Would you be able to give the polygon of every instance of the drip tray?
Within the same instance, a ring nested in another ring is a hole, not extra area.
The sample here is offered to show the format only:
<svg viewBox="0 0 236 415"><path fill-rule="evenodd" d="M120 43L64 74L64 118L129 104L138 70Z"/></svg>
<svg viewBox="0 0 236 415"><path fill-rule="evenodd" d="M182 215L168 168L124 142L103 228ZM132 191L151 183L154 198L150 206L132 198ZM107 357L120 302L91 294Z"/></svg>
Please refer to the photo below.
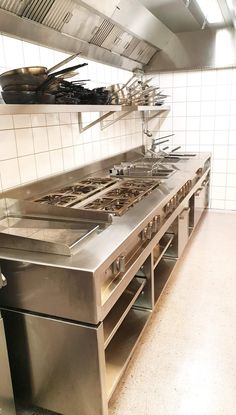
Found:
<svg viewBox="0 0 236 415"><path fill-rule="evenodd" d="M56 220L52 220L33 218L25 218L12 216L8 216L0 220L0 247L3 248L17 249L30 251L56 254L61 255L71 256L80 243L86 239L92 234L98 230L99 226L95 224L76 221Z"/></svg>

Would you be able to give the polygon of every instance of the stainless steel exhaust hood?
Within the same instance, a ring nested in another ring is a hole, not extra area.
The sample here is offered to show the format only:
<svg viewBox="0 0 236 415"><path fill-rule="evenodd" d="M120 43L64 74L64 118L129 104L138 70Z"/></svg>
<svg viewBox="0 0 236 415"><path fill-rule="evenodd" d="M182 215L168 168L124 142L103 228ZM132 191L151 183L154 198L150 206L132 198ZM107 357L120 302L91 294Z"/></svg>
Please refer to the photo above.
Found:
<svg viewBox="0 0 236 415"><path fill-rule="evenodd" d="M50 0L0 0L0 32L70 53L81 52L81 56L117 67L132 71L140 69L147 73L162 71L236 65L235 32L233 27L234 21L225 0L218 0L225 18L224 27L210 28L207 24L205 30L201 30L205 19L195 0Z"/></svg>
<svg viewBox="0 0 236 415"><path fill-rule="evenodd" d="M142 69L150 60L156 52L164 47L173 34L170 30L140 3L136 0L106 0L102 2L93 0L82 1L78 0L1 0L0 5L0 26L2 32L44 45L60 49L69 52L81 51L84 56L130 70L137 68Z"/></svg>

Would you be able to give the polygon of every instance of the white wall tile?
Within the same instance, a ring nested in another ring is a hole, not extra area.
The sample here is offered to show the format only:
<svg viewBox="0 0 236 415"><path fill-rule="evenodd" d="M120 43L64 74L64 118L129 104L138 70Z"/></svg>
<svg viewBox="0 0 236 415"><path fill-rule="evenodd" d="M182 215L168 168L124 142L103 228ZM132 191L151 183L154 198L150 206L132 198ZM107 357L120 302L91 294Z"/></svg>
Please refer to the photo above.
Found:
<svg viewBox="0 0 236 415"><path fill-rule="evenodd" d="M48 140L47 127L34 127L36 128L32 128L34 144L34 149L35 153L39 153L41 152L48 151L49 147Z"/></svg>
<svg viewBox="0 0 236 415"><path fill-rule="evenodd" d="M200 116L201 114L201 103L199 102L188 102L187 105L187 116Z"/></svg>
<svg viewBox="0 0 236 415"><path fill-rule="evenodd" d="M2 36L4 52L5 62L7 68L12 69L25 66L24 65L23 45L23 41L17 39L6 36Z"/></svg>
<svg viewBox="0 0 236 415"><path fill-rule="evenodd" d="M19 162L19 166L21 181L21 183L23 183L35 180L37 176L36 171L36 164L34 155L26 155L28 156L21 157L20 156L18 160Z"/></svg>
<svg viewBox="0 0 236 415"><path fill-rule="evenodd" d="M0 115L0 130L11 129L13 129L14 128L13 123L13 119L12 115Z"/></svg>
<svg viewBox="0 0 236 415"><path fill-rule="evenodd" d="M236 158L236 145L229 145L228 150L228 158L231 159L235 160Z"/></svg>
<svg viewBox="0 0 236 415"><path fill-rule="evenodd" d="M211 197L214 199L220 200L224 200L225 198L225 187L217 187L213 186L211 190Z"/></svg>
<svg viewBox="0 0 236 415"><path fill-rule="evenodd" d="M225 144L225 146L219 145L215 145L213 149L214 160L215 159L227 159L228 153L228 148Z"/></svg>
<svg viewBox="0 0 236 415"><path fill-rule="evenodd" d="M212 173L212 186L225 186L226 184L227 179L227 175L223 173Z"/></svg>
<svg viewBox="0 0 236 415"><path fill-rule="evenodd" d="M61 137L62 147L68 147L72 146L73 142L72 128L70 124L66 125L65 123L65 125L61 125L60 128Z"/></svg>
<svg viewBox="0 0 236 415"><path fill-rule="evenodd" d="M0 162L0 170L2 186L3 190L16 186L20 184L20 174L19 170L18 159L14 158L14 159L7 160Z"/></svg>
<svg viewBox="0 0 236 415"><path fill-rule="evenodd" d="M191 87L189 86L187 89L187 101L200 101L201 97L201 88L199 86L195 86Z"/></svg>
<svg viewBox="0 0 236 415"><path fill-rule="evenodd" d="M202 116L214 116L215 114L215 109L216 105L215 101L202 101L201 104L201 112Z"/></svg>
<svg viewBox="0 0 236 415"><path fill-rule="evenodd" d="M63 150L60 149L56 150L50 151L50 155L51 169L52 173L56 173L62 171L63 171L63 156L62 151Z"/></svg>
<svg viewBox="0 0 236 415"><path fill-rule="evenodd" d="M173 88L173 93L172 98L173 102L186 102L186 94L187 92L185 87L179 87L177 88Z"/></svg>
<svg viewBox="0 0 236 415"><path fill-rule="evenodd" d="M219 209L224 210L225 208L225 201L223 200L213 200L215 199L211 200L210 208L211 207L213 209Z"/></svg>
<svg viewBox="0 0 236 415"><path fill-rule="evenodd" d="M226 201L225 204L225 208L228 210L236 210L236 201Z"/></svg>
<svg viewBox="0 0 236 415"><path fill-rule="evenodd" d="M236 187L236 174L232 174L230 172L227 176L227 186L229 186Z"/></svg>
<svg viewBox="0 0 236 415"><path fill-rule="evenodd" d="M32 127L39 127L46 126L46 115L44 114L31 114L31 121Z"/></svg>
<svg viewBox="0 0 236 415"><path fill-rule="evenodd" d="M46 115L46 125L51 126L59 125L59 117L58 113L49 113L47 114Z"/></svg>
<svg viewBox="0 0 236 415"><path fill-rule="evenodd" d="M69 113L59 113L59 120L60 124L71 124L71 114Z"/></svg>
<svg viewBox="0 0 236 415"><path fill-rule="evenodd" d="M200 71L190 71L188 72L187 73L187 85L192 87L193 86L200 86L202 81L202 72Z"/></svg>
<svg viewBox="0 0 236 415"><path fill-rule="evenodd" d="M49 145L49 150L51 150L58 149L62 147L61 138L60 126L50 126L48 127L47 128L48 139Z"/></svg>
<svg viewBox="0 0 236 415"><path fill-rule="evenodd" d="M17 128L24 128L31 127L31 119L30 114L15 114L14 116L13 114L13 119L14 127Z"/></svg>
<svg viewBox="0 0 236 415"><path fill-rule="evenodd" d="M44 153L39 153L35 155L36 167L37 176L38 178L42 178L50 175L51 173L51 168L50 157L48 152L42 152Z"/></svg>
<svg viewBox="0 0 236 415"><path fill-rule="evenodd" d="M200 129L203 131L210 131L214 130L215 124L215 117L209 116L202 116L201 118L200 125Z"/></svg>
<svg viewBox="0 0 236 415"><path fill-rule="evenodd" d="M187 117L187 121L186 128L187 131L199 131L200 125L200 117Z"/></svg>
<svg viewBox="0 0 236 415"><path fill-rule="evenodd" d="M17 156L17 151L14 130L0 130L0 160L4 160L14 158Z"/></svg>
<svg viewBox="0 0 236 415"><path fill-rule="evenodd" d="M176 103L178 102L174 103L173 102L172 109L173 116L186 116L186 102L180 103L182 102L180 102Z"/></svg>
<svg viewBox="0 0 236 415"><path fill-rule="evenodd" d="M230 201L236 201L236 187L227 187L226 190L226 199Z"/></svg>
<svg viewBox="0 0 236 415"><path fill-rule="evenodd" d="M201 100L204 101L214 101L216 97L216 87L214 86L203 86L201 92Z"/></svg>
<svg viewBox="0 0 236 415"><path fill-rule="evenodd" d="M39 46L33 44L28 42L24 42L24 41L22 42L23 46L23 52L24 62L24 66L39 66L40 59L40 55L39 50L40 50Z"/></svg>
<svg viewBox="0 0 236 415"><path fill-rule="evenodd" d="M173 130L176 131L184 131L186 128L186 117L173 117Z"/></svg>
<svg viewBox="0 0 236 415"><path fill-rule="evenodd" d="M187 84L187 74L184 72L175 72L173 75L173 86L175 87L179 87L186 86Z"/></svg>
<svg viewBox="0 0 236 415"><path fill-rule="evenodd" d="M173 73L162 73L164 74L160 74L160 78L159 80L161 88L170 87L174 86L173 85Z"/></svg>
<svg viewBox="0 0 236 415"><path fill-rule="evenodd" d="M212 171L216 173L226 173L227 171L227 160L213 160L212 165Z"/></svg>
<svg viewBox="0 0 236 415"><path fill-rule="evenodd" d="M34 153L34 149L33 138L32 129L30 128L24 128L22 129L16 129L15 131L17 148L17 152L19 157Z"/></svg>
<svg viewBox="0 0 236 415"><path fill-rule="evenodd" d="M63 148L62 152L63 156L63 159L64 169L67 170L73 169L74 165L75 167L75 162L74 151L73 147L65 147L67 148Z"/></svg>
<svg viewBox="0 0 236 415"><path fill-rule="evenodd" d="M230 121L230 117L228 116L217 116L215 119L215 130L220 130L225 131L229 129Z"/></svg>
<svg viewBox="0 0 236 415"><path fill-rule="evenodd" d="M228 173L236 173L236 161L234 160L228 160Z"/></svg>

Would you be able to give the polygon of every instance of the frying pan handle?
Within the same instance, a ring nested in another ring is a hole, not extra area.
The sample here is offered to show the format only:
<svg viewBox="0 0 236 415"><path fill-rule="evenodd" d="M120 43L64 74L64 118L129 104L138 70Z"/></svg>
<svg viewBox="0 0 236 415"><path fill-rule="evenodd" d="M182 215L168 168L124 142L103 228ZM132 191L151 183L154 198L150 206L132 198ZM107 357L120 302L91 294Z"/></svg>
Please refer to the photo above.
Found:
<svg viewBox="0 0 236 415"><path fill-rule="evenodd" d="M80 64L70 67L64 69L53 73L50 75L49 76L49 77L53 77L73 71L80 68L88 65L88 63L82 63L84 64Z"/></svg>
<svg viewBox="0 0 236 415"><path fill-rule="evenodd" d="M64 65L72 60L77 57L80 53L81 52L77 53L76 53L68 57L62 61L52 67L47 70L47 73L48 75L60 67Z"/></svg>

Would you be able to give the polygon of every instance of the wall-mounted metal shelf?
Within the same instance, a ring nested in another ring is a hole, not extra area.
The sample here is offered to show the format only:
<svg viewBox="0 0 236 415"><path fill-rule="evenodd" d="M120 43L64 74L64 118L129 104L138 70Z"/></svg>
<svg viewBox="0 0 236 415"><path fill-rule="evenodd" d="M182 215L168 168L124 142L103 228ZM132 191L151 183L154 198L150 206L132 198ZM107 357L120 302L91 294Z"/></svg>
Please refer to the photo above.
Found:
<svg viewBox="0 0 236 415"><path fill-rule="evenodd" d="M153 111L156 113L152 116L148 118L151 119L157 116L161 112L170 110L170 106L163 105L161 106L138 106L136 105L132 106L110 105L79 105L49 104L0 104L0 115L21 114L55 113L64 113L73 112L79 114L79 118L80 132L83 132L100 122L102 130L106 128L120 120L132 112L136 111L143 112L149 111ZM84 127L83 123L82 114L82 113L86 112L93 112L100 113L100 116L91 122L86 124ZM115 118L105 123L103 121L110 116L118 112L122 113Z"/></svg>

